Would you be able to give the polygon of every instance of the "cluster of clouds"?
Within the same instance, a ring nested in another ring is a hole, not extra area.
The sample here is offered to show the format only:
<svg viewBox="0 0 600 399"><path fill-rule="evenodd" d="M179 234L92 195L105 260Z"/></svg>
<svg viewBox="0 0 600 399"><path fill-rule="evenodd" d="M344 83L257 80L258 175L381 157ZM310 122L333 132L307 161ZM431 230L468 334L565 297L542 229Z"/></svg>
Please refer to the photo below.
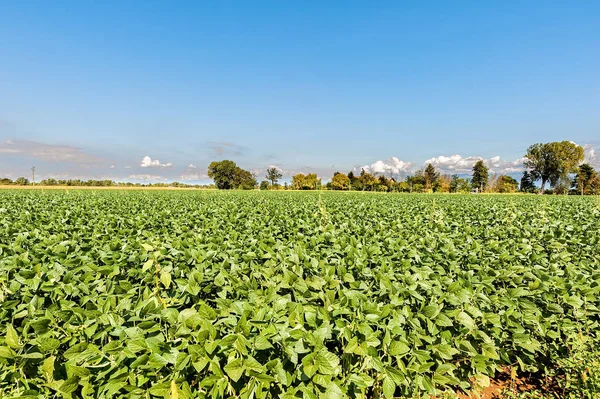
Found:
<svg viewBox="0 0 600 399"><path fill-rule="evenodd" d="M403 175L409 173L413 168L414 164L410 162L403 161L396 157L391 157L384 160L379 160L370 165L365 165L360 168L365 170L366 172L378 175L383 175L390 176L394 177Z"/></svg>
<svg viewBox="0 0 600 399"><path fill-rule="evenodd" d="M511 161L502 159L500 156L495 156L488 159L477 156L464 157L458 154L450 156L444 156L434 157L427 160L423 163L426 165L430 163L437 168L447 173L470 173L474 164L481 160L493 173L511 173L520 172L524 170L523 162L525 161L525 158L521 158Z"/></svg>
<svg viewBox="0 0 600 399"><path fill-rule="evenodd" d="M482 160L492 173L512 173L519 172L524 170L523 163L526 158L521 158L514 160L505 160L498 156L492 157L488 159L478 156L471 156L465 157L459 154L455 154L448 156L440 156L427 159L421 166L431 164L443 173L454 174L461 174L470 173L475 163ZM391 157L384 160L379 160L369 165L364 165L354 170L358 172L362 169L369 173L391 177L403 177L415 171L420 165L408 161L404 161L396 157Z"/></svg>
<svg viewBox="0 0 600 399"><path fill-rule="evenodd" d="M149 156L144 156L140 164L140 167L145 168L162 168L171 167L174 165L170 162L162 164L158 159L154 159L154 160Z"/></svg>

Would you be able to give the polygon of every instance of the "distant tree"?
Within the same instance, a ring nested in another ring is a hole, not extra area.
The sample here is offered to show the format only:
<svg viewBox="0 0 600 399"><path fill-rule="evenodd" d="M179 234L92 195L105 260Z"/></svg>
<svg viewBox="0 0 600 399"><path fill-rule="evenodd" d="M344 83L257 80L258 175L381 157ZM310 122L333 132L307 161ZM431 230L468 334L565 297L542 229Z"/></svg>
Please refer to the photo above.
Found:
<svg viewBox="0 0 600 399"><path fill-rule="evenodd" d="M293 176L292 177L292 184L291 182L292 189L297 190L302 190L304 185L305 178L305 174L300 173Z"/></svg>
<svg viewBox="0 0 600 399"><path fill-rule="evenodd" d="M17 185L27 185L29 184L29 180L26 178L24 177L20 177L16 179L14 183Z"/></svg>
<svg viewBox="0 0 600 399"><path fill-rule="evenodd" d="M262 182L261 180L260 186L260 190L268 190L269 188L269 181L265 180L263 180Z"/></svg>
<svg viewBox="0 0 600 399"><path fill-rule="evenodd" d="M494 191L500 193L513 193L517 191L518 187L518 183L513 177L506 175L501 175L495 180L495 184Z"/></svg>
<svg viewBox="0 0 600 399"><path fill-rule="evenodd" d="M550 182L551 186L556 186L561 178L565 180L569 173L573 173L577 171L577 166L583 161L584 157L583 147L569 141L561 141L563 142L540 143L534 144L529 147L525 156L527 158L524 165L529 171L534 180L541 180L541 184L540 193L543 193L547 182Z"/></svg>
<svg viewBox="0 0 600 399"><path fill-rule="evenodd" d="M334 190L348 190L350 187L350 179L348 176L338 172L336 172L332 178L331 183L331 188Z"/></svg>
<svg viewBox="0 0 600 399"><path fill-rule="evenodd" d="M454 192L463 193L468 193L472 191L472 187L470 182L469 179L465 178L459 178L457 182L456 183L456 187L454 191Z"/></svg>
<svg viewBox="0 0 600 399"><path fill-rule="evenodd" d="M234 180L235 188L245 190L250 190L255 189L258 185L256 178L252 173L246 170L242 169L238 167L236 171L235 179Z"/></svg>
<svg viewBox="0 0 600 399"><path fill-rule="evenodd" d="M433 190L434 188L437 184L439 178L439 174L431 163L429 163L425 169L423 173L424 183L426 191L427 190Z"/></svg>
<svg viewBox="0 0 600 399"><path fill-rule="evenodd" d="M320 188L321 182L318 178L316 174L309 174L305 175L301 173L292 176L292 189L299 190L314 190Z"/></svg>
<svg viewBox="0 0 600 399"><path fill-rule="evenodd" d="M533 179L530 173L526 170L527 171L524 171L523 175L520 181L520 186L519 190L522 192L529 193L534 193L536 189Z"/></svg>
<svg viewBox="0 0 600 399"><path fill-rule="evenodd" d="M375 186L378 182L376 177L370 173L367 172L363 169L361 169L361 174L359 179L361 187L364 190L373 191L373 190Z"/></svg>
<svg viewBox="0 0 600 399"><path fill-rule="evenodd" d="M472 173L471 185L475 188L480 192L482 192L486 189L488 182L489 177L488 170L483 161L479 159L475 164L472 169L473 175Z"/></svg>
<svg viewBox="0 0 600 399"><path fill-rule="evenodd" d="M230 160L224 160L222 161L216 161L211 163L208 168L208 176L213 179L218 189L253 189L258 185L255 177L252 173L237 166L236 163Z"/></svg>
<svg viewBox="0 0 600 399"><path fill-rule="evenodd" d="M7 178L1 178L0 181L0 185L8 185L13 184L13 181L11 179Z"/></svg>
<svg viewBox="0 0 600 399"><path fill-rule="evenodd" d="M596 172L592 166L586 163L579 166L576 176L573 182L574 187L580 195L590 194L592 183L596 177Z"/></svg>
<svg viewBox="0 0 600 399"><path fill-rule="evenodd" d="M415 171L414 175L406 177L406 182L410 184L411 189L410 191L420 192L424 191L425 185L425 180L424 173L423 169L417 169L419 170Z"/></svg>
<svg viewBox="0 0 600 399"><path fill-rule="evenodd" d="M395 184L395 187L396 191L401 192L410 192L411 188L410 184L408 182L404 181L405 182L399 182Z"/></svg>
<svg viewBox="0 0 600 399"><path fill-rule="evenodd" d="M454 174L451 176L450 187L450 192L454 192L452 193L458 192L458 187L460 183L461 178L456 174Z"/></svg>
<svg viewBox="0 0 600 399"><path fill-rule="evenodd" d="M594 195L600 195L600 173L596 173L595 178L591 181L589 190L589 194Z"/></svg>
<svg viewBox="0 0 600 399"><path fill-rule="evenodd" d="M451 192L452 179L451 175L443 174L438 177L436 184L433 187L434 191L437 192L441 192L446 193Z"/></svg>
<svg viewBox="0 0 600 399"><path fill-rule="evenodd" d="M208 176L214 180L214 182L218 189L231 189L235 188L235 183L237 172L238 167L236 163L230 160L219 161L211 162L208 168Z"/></svg>
<svg viewBox="0 0 600 399"><path fill-rule="evenodd" d="M282 179L282 174L280 170L276 167L272 167L268 169L267 168L267 172L265 178L270 181L272 186L275 186L277 182L281 177Z"/></svg>

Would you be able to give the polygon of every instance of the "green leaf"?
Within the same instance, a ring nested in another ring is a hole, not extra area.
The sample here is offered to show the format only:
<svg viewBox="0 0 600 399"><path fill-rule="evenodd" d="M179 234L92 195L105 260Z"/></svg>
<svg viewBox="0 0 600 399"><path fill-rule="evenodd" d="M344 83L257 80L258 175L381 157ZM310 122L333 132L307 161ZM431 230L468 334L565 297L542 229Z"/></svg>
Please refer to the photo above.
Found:
<svg viewBox="0 0 600 399"><path fill-rule="evenodd" d="M400 341L392 341L390 345L390 355L394 356L401 355L406 353L410 350L409 346L404 343Z"/></svg>
<svg viewBox="0 0 600 399"><path fill-rule="evenodd" d="M165 288L169 288L171 283L171 275L169 272L163 271L162 271L160 275L160 279Z"/></svg>
<svg viewBox="0 0 600 399"><path fill-rule="evenodd" d="M475 321L466 313L466 312L462 311L457 315L457 321L464 326L471 330L475 329L476 327Z"/></svg>
<svg viewBox="0 0 600 399"><path fill-rule="evenodd" d="M63 382L58 389L59 391L63 393L68 394L72 393L76 391L79 384L80 378L79 376L72 376Z"/></svg>
<svg viewBox="0 0 600 399"><path fill-rule="evenodd" d="M244 368L242 360L243 359L239 359L239 358L229 362L223 369L227 374L233 381L237 382L243 374L245 369Z"/></svg>
<svg viewBox="0 0 600 399"><path fill-rule="evenodd" d="M7 324L6 327L7 329L5 338L5 342L10 348L17 349L21 347L21 346L18 335L12 324Z"/></svg>
<svg viewBox="0 0 600 399"><path fill-rule="evenodd" d="M432 319L436 317L439 313L440 312L440 308L435 304L431 304L424 307L422 312L425 317Z"/></svg>
<svg viewBox="0 0 600 399"><path fill-rule="evenodd" d="M151 268L154 266L154 259L150 258L143 264L142 268L142 272L146 272Z"/></svg>
<svg viewBox="0 0 600 399"><path fill-rule="evenodd" d="M390 399L394 398L395 391L396 387L396 385L392 379L393 378L391 378L387 376L385 377L384 377L382 385L384 397Z"/></svg>
<svg viewBox="0 0 600 399"><path fill-rule="evenodd" d="M15 354L13 350L12 350L8 347L4 346L0 346L0 358L11 359L15 358Z"/></svg>

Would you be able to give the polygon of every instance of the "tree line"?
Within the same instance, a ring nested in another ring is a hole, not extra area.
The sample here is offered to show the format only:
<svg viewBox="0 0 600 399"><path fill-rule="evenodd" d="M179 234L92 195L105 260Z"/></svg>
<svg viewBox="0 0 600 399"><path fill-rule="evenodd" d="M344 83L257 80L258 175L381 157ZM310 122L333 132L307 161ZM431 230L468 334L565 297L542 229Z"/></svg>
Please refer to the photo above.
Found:
<svg viewBox="0 0 600 399"><path fill-rule="evenodd" d="M279 185L279 180L283 177L281 171L274 167L267 168L264 180L258 183L256 175L239 167L234 161L226 160L212 162L208 167L208 176L213 179L214 184L205 185L174 182L168 183L143 183L117 182L110 180L46 179L34 184L44 186L70 186L115 187L172 187L233 189L250 190L254 189L269 190L289 189L298 190L340 190L425 193L430 192L465 193L474 192L507 193L521 192L532 193L594 195L600 195L600 174L591 165L583 163L584 152L582 147L570 141L539 143L531 145L527 150L524 164L525 170L519 182L508 174L490 174L489 169L482 160L477 161L472 168L470 176L462 177L457 174L443 174L431 164L402 179L369 173L363 169L357 176L352 170L347 174L336 172L325 185L316 174L305 174L299 173L292 176L291 183L285 182ZM23 186L32 184L26 177L20 177L15 180L0 178L0 185L19 185Z"/></svg>
<svg viewBox="0 0 600 399"><path fill-rule="evenodd" d="M316 174L297 174L292 177L291 183L277 184L282 175L279 169L272 167L267 170L265 178L259 185L254 175L238 167L233 161L227 160L212 163L209 167L209 176L214 179L216 186L221 189L252 189L258 186L261 190L278 189L309 190L327 189L332 190L374 191L389 192L433 192L466 193L470 192L511 193L518 192L535 193L577 194L581 195L600 194L600 176L591 165L582 163L584 159L584 152L582 147L570 141L542 143L531 145L525 154L524 171L520 181L507 174L490 174L489 169L482 160L477 161L472 168L470 177L461 177L457 174L443 174L431 164L400 180L382 175L375 175L362 169L358 176L352 171L346 174L336 171L330 181L324 185Z"/></svg>
<svg viewBox="0 0 600 399"><path fill-rule="evenodd" d="M14 180L7 178L0 178L0 186L5 186L9 185L16 186L27 186L31 185L40 186L56 186L79 187L157 187L192 188L199 188L208 189L215 188L214 184L207 185L193 184L194 185L177 182L161 183L143 183L121 182L116 182L112 180L101 180L59 179L45 179L34 183L24 177L20 177Z"/></svg>

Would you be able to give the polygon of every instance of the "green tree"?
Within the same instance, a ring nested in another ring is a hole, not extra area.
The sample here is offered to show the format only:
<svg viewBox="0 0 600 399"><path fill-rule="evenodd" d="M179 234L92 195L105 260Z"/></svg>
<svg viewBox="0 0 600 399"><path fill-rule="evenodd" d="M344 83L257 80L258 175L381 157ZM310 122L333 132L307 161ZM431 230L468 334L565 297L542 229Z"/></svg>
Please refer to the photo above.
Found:
<svg viewBox="0 0 600 399"><path fill-rule="evenodd" d="M272 167L268 169L267 168L267 172L265 178L270 181L272 186L275 186L279 179L282 178L282 174L280 170L276 167Z"/></svg>
<svg viewBox="0 0 600 399"><path fill-rule="evenodd" d="M230 160L224 160L222 161L216 161L211 163L208 168L208 176L213 179L218 189L254 189L257 185L256 179L252 173L237 166L236 163Z"/></svg>
<svg viewBox="0 0 600 399"><path fill-rule="evenodd" d="M299 190L314 190L320 188L320 183L321 183L316 174L309 174L305 175L301 173L292 176L292 189Z"/></svg>
<svg viewBox="0 0 600 399"><path fill-rule="evenodd" d="M359 190L359 179L354 175L353 171L350 171L347 176L348 176L350 183L350 189Z"/></svg>
<svg viewBox="0 0 600 399"><path fill-rule="evenodd" d="M27 185L29 184L29 180L26 178L24 177L20 177L16 179L14 183L17 185Z"/></svg>
<svg viewBox="0 0 600 399"><path fill-rule="evenodd" d="M470 192L471 190L471 186L469 180L465 178L460 178L457 174L453 174L451 177L450 186L450 192L457 193L463 193Z"/></svg>
<svg viewBox="0 0 600 399"><path fill-rule="evenodd" d="M261 180L260 186L260 190L268 190L269 188L269 181L265 180L263 180L262 182Z"/></svg>
<svg viewBox="0 0 600 399"><path fill-rule="evenodd" d="M452 182L452 178L450 175L444 174L440 175L435 186L434 187L434 191L439 192L445 192L443 193L451 192Z"/></svg>
<svg viewBox="0 0 600 399"><path fill-rule="evenodd" d="M518 183L513 177L506 175L500 175L496 181L495 191L499 193L513 193L517 191L518 187Z"/></svg>
<svg viewBox="0 0 600 399"><path fill-rule="evenodd" d="M211 162L208 168L208 176L213 179L218 189L231 189L235 188L235 183L238 166L237 167L236 163L230 160L224 160L220 161Z"/></svg>
<svg viewBox="0 0 600 399"><path fill-rule="evenodd" d="M530 173L526 170L527 171L524 171L523 175L520 181L520 191L523 192L527 193L531 193L535 192L536 187L535 186L533 179Z"/></svg>
<svg viewBox="0 0 600 399"><path fill-rule="evenodd" d="M471 185L475 188L480 192L483 192L486 188L488 183L489 177L488 169L482 160L478 160L475 164L472 169L473 175L472 173Z"/></svg>
<svg viewBox="0 0 600 399"><path fill-rule="evenodd" d="M582 195L589 194L593 182L596 177L596 172L592 166L586 163L579 166L576 176L573 182L574 188Z"/></svg>
<svg viewBox="0 0 600 399"><path fill-rule="evenodd" d="M434 188L437 184L439 178L439 174L431 163L429 163L425 169L423 173L424 183L426 191L427 190L433 190Z"/></svg>
<svg viewBox="0 0 600 399"><path fill-rule="evenodd" d="M236 173L234 181L235 187L236 189L249 190L255 189L258 185L256 178L252 173L246 170L239 168L236 169Z"/></svg>
<svg viewBox="0 0 600 399"><path fill-rule="evenodd" d="M348 176L338 172L336 172L332 178L331 183L331 185L332 189L337 190L348 190L350 187L350 179Z"/></svg>
<svg viewBox="0 0 600 399"><path fill-rule="evenodd" d="M543 193L547 182L550 182L551 186L556 186L560 180L566 180L569 173L573 173L577 171L577 166L584 160L584 148L570 141L563 141L561 142L539 143L529 146L525 157L527 158L524 164L532 176L534 180L541 180L541 184L540 193Z"/></svg>
<svg viewBox="0 0 600 399"><path fill-rule="evenodd" d="M376 177L370 173L367 172L363 169L361 169L360 179L359 177L360 184L363 190L373 191L374 187L378 182Z"/></svg>

